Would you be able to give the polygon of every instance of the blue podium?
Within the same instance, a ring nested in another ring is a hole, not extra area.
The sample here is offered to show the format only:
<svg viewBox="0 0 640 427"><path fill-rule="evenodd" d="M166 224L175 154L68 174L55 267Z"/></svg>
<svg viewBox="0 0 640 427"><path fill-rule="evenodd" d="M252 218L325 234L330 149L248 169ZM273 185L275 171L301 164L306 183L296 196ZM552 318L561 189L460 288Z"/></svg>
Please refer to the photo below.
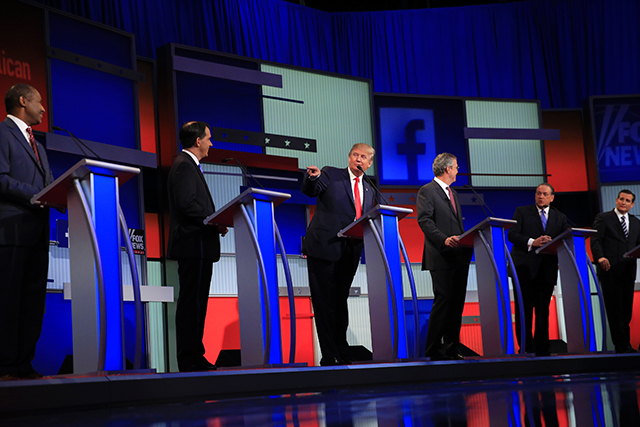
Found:
<svg viewBox="0 0 640 427"><path fill-rule="evenodd" d="M236 262L238 289L238 300L241 346L241 357L243 366L283 364L282 350L276 251L276 232L274 218L274 207L290 198L289 194L254 188L249 188L205 220L205 224L218 224L235 228Z"/></svg>
<svg viewBox="0 0 640 427"><path fill-rule="evenodd" d="M405 320L403 285L401 268L400 245L398 221L413 212L409 209L385 205L377 205L354 222L340 231L337 236L348 238L364 238L367 270L367 275L373 356L373 360L388 360L402 359L409 358Z"/></svg>
<svg viewBox="0 0 640 427"><path fill-rule="evenodd" d="M510 299L508 275L508 253L506 249L505 230L516 224L517 221L490 217L482 221L460 236L460 245L474 247L479 304L483 347L483 356L498 356L510 354L515 354L514 338L512 323L512 313ZM516 290L513 295L518 295ZM514 283L514 289L518 286Z"/></svg>
<svg viewBox="0 0 640 427"><path fill-rule="evenodd" d="M591 263L586 251L586 239L597 232L591 229L569 228L545 245L536 250L537 253L558 254L562 291L562 297L567 337L567 350L571 353L597 352L595 334L595 328L589 278L589 271ZM606 321L604 317L604 311L601 305L602 325L606 329Z"/></svg>
<svg viewBox="0 0 640 427"><path fill-rule="evenodd" d="M61 208L68 207L70 268L71 272L73 346L73 361L74 373L81 373L125 370L123 299L121 262L122 230L127 227L120 208L118 187L139 173L140 169L84 158L48 186L32 198L32 203ZM139 288L134 285L138 292L136 311L137 329L142 327ZM137 332L136 349L141 345L140 329ZM133 280L137 285L137 273Z"/></svg>

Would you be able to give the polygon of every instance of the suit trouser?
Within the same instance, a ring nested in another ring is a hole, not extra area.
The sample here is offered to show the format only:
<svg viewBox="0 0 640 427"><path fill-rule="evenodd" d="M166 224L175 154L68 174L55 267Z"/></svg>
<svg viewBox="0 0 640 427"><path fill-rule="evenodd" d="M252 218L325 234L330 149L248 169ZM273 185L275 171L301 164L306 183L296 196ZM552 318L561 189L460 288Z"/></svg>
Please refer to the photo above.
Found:
<svg viewBox="0 0 640 427"><path fill-rule="evenodd" d="M193 365L205 362L203 339L209 292L212 274L213 260L193 259L182 258L178 260L178 270L180 286L175 318L176 326L176 339L178 366L180 370L188 370Z"/></svg>
<svg viewBox="0 0 640 427"><path fill-rule="evenodd" d="M434 294L434 301L429 320L425 351L425 355L431 355L437 351L444 353L449 348L458 344L467 287L469 264L464 264L452 269L431 270L430 273L432 278Z"/></svg>
<svg viewBox="0 0 640 427"><path fill-rule="evenodd" d="M31 246L0 246L0 374L13 374L28 373L32 369L31 362L35 356L36 345L41 333L45 309L46 290L48 271L48 257L49 243L48 239L42 239L39 244Z"/></svg>
<svg viewBox="0 0 640 427"><path fill-rule="evenodd" d="M634 267L633 272L625 272L624 277L607 275L598 275L601 284L605 306L611 334L612 341L618 351L625 351L630 344L630 324L632 317L635 282L635 276L636 272Z"/></svg>
<svg viewBox="0 0 640 427"><path fill-rule="evenodd" d="M348 307L347 302L351 285L357 269L362 249L362 244L353 244L349 243L343 249L341 258L334 262L308 256L307 261L310 286L316 328L323 358L335 358L349 359L349 346L346 336L349 322Z"/></svg>
<svg viewBox="0 0 640 427"><path fill-rule="evenodd" d="M549 350L549 307L556 282L555 280L551 282L546 280L546 273L544 268L539 268L535 277L531 280L525 279L529 274L528 267L520 268L516 266L516 271L521 289L524 308L525 334L526 338L525 351L529 353L538 352L545 352ZM521 345L520 308L517 303L515 308L516 331L516 335L519 345ZM535 309L535 338L533 334L533 313Z"/></svg>

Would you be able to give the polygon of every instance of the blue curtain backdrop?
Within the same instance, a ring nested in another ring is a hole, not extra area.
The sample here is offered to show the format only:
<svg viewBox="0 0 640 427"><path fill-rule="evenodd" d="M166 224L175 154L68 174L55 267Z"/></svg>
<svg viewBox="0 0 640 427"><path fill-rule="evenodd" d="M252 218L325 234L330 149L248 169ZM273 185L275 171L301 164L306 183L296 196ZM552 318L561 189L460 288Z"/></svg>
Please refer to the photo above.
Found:
<svg viewBox="0 0 640 427"><path fill-rule="evenodd" d="M373 79L375 91L414 94L540 99L544 108L580 108L584 99L591 95L640 93L640 0L538 0L482 6L364 13L327 13L278 0L37 0L43 4L136 34L138 55L155 58L155 48L171 42L289 64Z"/></svg>

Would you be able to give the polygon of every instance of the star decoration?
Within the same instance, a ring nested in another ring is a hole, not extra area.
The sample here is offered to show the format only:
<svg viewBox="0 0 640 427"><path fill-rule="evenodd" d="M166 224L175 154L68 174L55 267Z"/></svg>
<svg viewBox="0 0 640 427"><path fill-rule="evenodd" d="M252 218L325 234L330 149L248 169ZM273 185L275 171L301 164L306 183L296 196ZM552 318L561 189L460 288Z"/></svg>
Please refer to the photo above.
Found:
<svg viewBox="0 0 640 427"><path fill-rule="evenodd" d="M415 202L416 199L415 196L411 196L410 199L411 202Z"/></svg>
<svg viewBox="0 0 640 427"><path fill-rule="evenodd" d="M270 140L270 138L265 138L265 144L269 144Z"/></svg>
<svg viewBox="0 0 640 427"><path fill-rule="evenodd" d="M227 134L226 133L222 133L222 137L225 138L227 137Z"/></svg>
<svg viewBox="0 0 640 427"><path fill-rule="evenodd" d="M285 146L288 146L286 147L290 146L290 141L288 140L283 141L285 142Z"/></svg>
<svg viewBox="0 0 640 427"><path fill-rule="evenodd" d="M308 149L310 146L310 144L306 142L304 144L305 149Z"/></svg>
<svg viewBox="0 0 640 427"><path fill-rule="evenodd" d="M394 198L393 196L389 196L388 199L390 203L393 203L394 202Z"/></svg>

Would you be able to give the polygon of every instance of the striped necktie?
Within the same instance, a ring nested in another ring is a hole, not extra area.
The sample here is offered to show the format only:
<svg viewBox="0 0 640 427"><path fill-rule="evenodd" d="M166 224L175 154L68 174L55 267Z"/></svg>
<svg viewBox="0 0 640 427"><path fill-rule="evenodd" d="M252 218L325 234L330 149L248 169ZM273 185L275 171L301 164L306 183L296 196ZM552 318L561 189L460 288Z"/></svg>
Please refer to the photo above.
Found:
<svg viewBox="0 0 640 427"><path fill-rule="evenodd" d="M628 240L629 235L628 234L628 230L626 221L624 216L621 216L620 218L623 231L625 235L626 240Z"/></svg>

